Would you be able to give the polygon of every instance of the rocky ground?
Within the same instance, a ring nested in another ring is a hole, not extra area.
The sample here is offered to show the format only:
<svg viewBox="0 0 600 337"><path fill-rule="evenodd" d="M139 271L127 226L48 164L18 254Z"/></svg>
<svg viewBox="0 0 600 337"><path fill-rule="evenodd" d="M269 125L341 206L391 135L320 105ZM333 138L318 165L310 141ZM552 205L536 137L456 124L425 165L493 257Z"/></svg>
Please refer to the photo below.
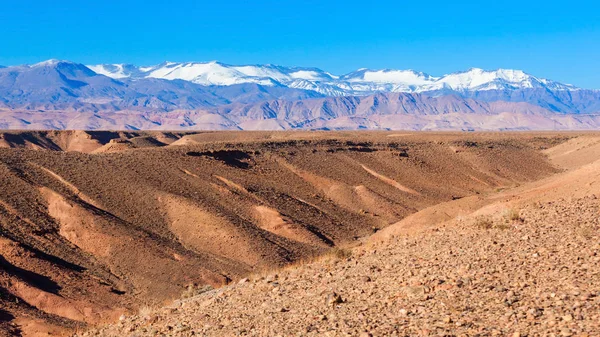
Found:
<svg viewBox="0 0 600 337"><path fill-rule="evenodd" d="M249 278L228 286L175 302L171 307L158 309L144 308L137 316L123 316L118 324L80 333L76 336L382 336L600 336L600 203L594 194L583 198L530 203L520 208L503 210L491 216L461 217L419 235L401 235L384 242L368 243L350 250L336 250L320 260Z"/></svg>
<svg viewBox="0 0 600 337"><path fill-rule="evenodd" d="M174 301L192 284L191 294L210 286L218 287L263 270L272 270L320 255L336 247L346 247L423 209L451 201L464 201L501 189L508 189L554 176L559 171L541 150L552 148L578 135L569 133L409 133L387 132L303 132L209 133L187 134L142 132L0 132L0 313L0 335L71 335L75 330L116 322L122 314L131 315L146 306L161 307Z"/></svg>

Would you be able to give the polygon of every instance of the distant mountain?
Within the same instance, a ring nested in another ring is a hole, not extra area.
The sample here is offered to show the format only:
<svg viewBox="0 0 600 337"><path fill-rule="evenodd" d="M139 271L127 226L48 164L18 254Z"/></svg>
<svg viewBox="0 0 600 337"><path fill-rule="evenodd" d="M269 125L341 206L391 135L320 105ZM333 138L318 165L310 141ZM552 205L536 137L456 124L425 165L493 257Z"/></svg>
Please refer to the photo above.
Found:
<svg viewBox="0 0 600 337"><path fill-rule="evenodd" d="M452 96L433 97L421 94L401 93L380 93L375 95L365 96L331 97L296 101L277 100L261 102L250 104L233 104L210 109L210 112L224 116L229 120L239 123L247 123L252 121L275 120L287 124L291 128L315 127L322 128L330 128L331 121L338 120L342 118L356 118L374 121L386 116L395 116L399 118L421 118L425 116L436 116L456 114L491 115L502 113L511 113L540 116L553 115L549 111L541 107L524 103L486 102ZM356 129L360 126L350 123L343 127L338 124L338 128ZM376 128L387 128L384 124Z"/></svg>
<svg viewBox="0 0 600 337"><path fill-rule="evenodd" d="M89 68L100 74L115 78L156 78L172 80L179 79L203 85L229 85L245 83L254 83L269 86L292 83L297 80L320 81L330 81L334 80L333 76L315 68L289 68L271 65L251 66L232 66L214 61L206 63L191 62L187 63L181 63L165 62L156 66L144 67L136 67L132 65L116 64L88 66Z"/></svg>
<svg viewBox="0 0 600 337"><path fill-rule="evenodd" d="M239 103L194 110L177 110L162 112L147 109L128 111L79 112L47 111L18 111L0 112L0 129L99 129L128 130L149 129L172 130L273 130L298 129L343 130L370 129L403 130L547 130L600 129L600 115L557 114L539 106L521 102L487 102L463 98L453 95L434 97L425 94L411 93L380 93L368 96L327 97L301 100L269 100L245 104Z"/></svg>
<svg viewBox="0 0 600 337"><path fill-rule="evenodd" d="M279 88L278 93L286 92L282 88L312 91L324 96L364 96L379 93L422 93L432 96L454 95L489 102L500 101L523 102L541 106L552 111L563 113L594 113L600 111L600 91L580 89L574 86L534 76L519 70L501 69L490 71L475 68L438 77L411 70L398 70L388 69L380 70L362 69L340 76L315 68L286 67L270 65L257 65L235 66L213 61L206 63L182 63L166 62L155 66L143 67L121 64L88 66L96 72L117 79L140 79L155 78L171 80L183 80L206 86L227 86L243 84L258 84L265 88Z"/></svg>
<svg viewBox="0 0 600 337"><path fill-rule="evenodd" d="M49 60L38 64L10 67L0 69L0 102L3 106L15 109L44 110L111 111L129 109L151 109L161 111L180 109L196 109L238 102L247 103L270 99L300 99L320 97L316 92L290 88L274 87L270 86L266 87L253 83L244 83L223 87L209 87L182 80L169 80L154 78L139 79L127 77L116 79L99 74L84 65L67 61ZM129 67L121 67L121 71L134 71Z"/></svg>
<svg viewBox="0 0 600 337"><path fill-rule="evenodd" d="M579 90L574 86L536 77L519 70L500 69L493 71L487 71L475 68L438 77L411 70L394 70L390 69L380 70L361 69L341 76L337 76L316 68L285 67L270 65L257 65L235 66L214 61L206 63L181 63L167 62L154 66L146 67L118 64L88 66L96 72L114 78L158 78L171 80L180 79L203 85L228 85L244 83L254 83L266 86L283 86L311 90L330 96L367 95L379 92L422 92L443 93L450 91L461 93L489 90L545 89L550 90Z"/></svg>
<svg viewBox="0 0 600 337"><path fill-rule="evenodd" d="M137 66L129 64L105 64L107 65L87 66L92 70L98 74L107 76L115 79L132 78L140 78L145 77L144 72L140 70Z"/></svg>
<svg viewBox="0 0 600 337"><path fill-rule="evenodd" d="M438 78L432 83L422 86L418 91L423 92L448 89L462 92L496 90L542 89L555 90L579 90L574 86L536 77L519 70L501 69L493 71L487 71L477 68L473 68L467 71L454 73Z"/></svg>
<svg viewBox="0 0 600 337"><path fill-rule="evenodd" d="M600 91L583 89L530 75L518 70L485 71L477 68L438 77L410 70L376 70L362 69L339 76L315 68L285 67L270 65L233 66L217 62L199 63L165 63L149 67L122 64L89 66L67 61L50 60L36 64L0 68L0 128L167 129L290 129L300 128L321 129L411 129L418 130L441 129L512 129L591 129L600 128Z"/></svg>
<svg viewBox="0 0 600 337"><path fill-rule="evenodd" d="M62 108L69 106L76 108L89 104L94 104L102 105L109 104L114 97L126 97L130 92L124 84L104 76L99 76L94 72L83 65L74 63L55 60L50 60L29 66L6 67L0 70L0 96L5 104L10 107L20 107L29 109Z"/></svg>
<svg viewBox="0 0 600 337"><path fill-rule="evenodd" d="M600 113L600 90L589 90L585 89L573 90L553 90L546 88L530 88L526 89L510 89L488 90L477 90L460 93L460 97L478 99L476 100L491 102L499 101L512 102L525 102L530 104L539 106L554 112L566 114L589 114ZM424 94L432 94L430 92Z"/></svg>

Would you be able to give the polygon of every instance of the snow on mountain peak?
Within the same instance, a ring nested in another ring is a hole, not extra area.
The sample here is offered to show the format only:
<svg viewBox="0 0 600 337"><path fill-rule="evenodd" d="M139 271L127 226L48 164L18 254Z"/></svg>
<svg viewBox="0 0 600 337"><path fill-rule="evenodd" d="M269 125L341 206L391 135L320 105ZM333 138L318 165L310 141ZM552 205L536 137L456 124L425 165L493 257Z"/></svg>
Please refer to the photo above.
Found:
<svg viewBox="0 0 600 337"><path fill-rule="evenodd" d="M180 79L195 82L193 83L205 84L209 85L214 84L228 85L233 84L233 78L240 75L234 70L228 69L214 62L210 62L206 63L176 63L168 64L164 67L158 68L151 71L146 77L167 79L169 80Z"/></svg>
<svg viewBox="0 0 600 337"><path fill-rule="evenodd" d="M98 74L104 75L113 78L117 79L130 77L131 74L125 70L125 64L112 64L110 65L104 65L88 66L91 70Z"/></svg>
<svg viewBox="0 0 600 337"><path fill-rule="evenodd" d="M52 66L56 65L60 63L71 63L73 62L54 59L50 59L45 61L44 61L31 65L31 67L35 67Z"/></svg>
<svg viewBox="0 0 600 337"><path fill-rule="evenodd" d="M472 68L466 71L454 73L442 76L431 85L425 87L420 91L430 91L444 89L449 89L461 91L491 90L512 89L541 88L551 84L556 89L571 89L572 86L561 84L557 82L537 78L520 70L506 69L500 69L489 71L478 68Z"/></svg>
<svg viewBox="0 0 600 337"><path fill-rule="evenodd" d="M397 84L418 85L427 84L432 82L437 79L429 75L411 70L394 70L390 69L378 70L363 69L354 72L341 77L350 82L369 82L380 83Z"/></svg>
<svg viewBox="0 0 600 337"><path fill-rule="evenodd" d="M535 77L520 70L500 69L491 71L475 68L438 77L411 70L398 70L390 69L374 70L363 68L341 76L337 76L316 68L288 67L273 65L230 65L214 61L208 62L165 62L156 66L140 67L121 64L88 66L96 73L115 78L156 78L170 80L184 80L203 85L218 85L225 86L246 83L252 83L269 86L283 86L316 91L331 96L372 94L378 92L428 92L440 90L470 91L538 88L550 88L554 90L573 90L578 89L573 86Z"/></svg>

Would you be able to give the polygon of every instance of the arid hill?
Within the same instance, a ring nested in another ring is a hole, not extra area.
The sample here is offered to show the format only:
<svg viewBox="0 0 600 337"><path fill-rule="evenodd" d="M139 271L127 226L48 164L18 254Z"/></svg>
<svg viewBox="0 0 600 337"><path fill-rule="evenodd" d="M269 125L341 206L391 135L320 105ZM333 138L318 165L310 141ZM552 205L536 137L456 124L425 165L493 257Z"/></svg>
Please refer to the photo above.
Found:
<svg viewBox="0 0 600 337"><path fill-rule="evenodd" d="M600 204L598 199L600 175L600 136L574 138L545 152L552 163L565 170L560 173L516 187L435 205L414 214L362 241L362 245L353 249L337 250L315 261L251 276L236 283L189 298L183 298L164 308L145 308L134 315L122 318L119 323L77 334L83 336L352 336L600 336L600 248L597 243L600 236Z"/></svg>
<svg viewBox="0 0 600 337"><path fill-rule="evenodd" d="M160 307L183 295L189 296L206 291L206 286L219 287L248 276L310 259L341 247L355 246L375 232L390 233L405 217L427 211L435 205L482 198L550 177L562 170L541 151L551 151L579 134L521 133L493 133L294 132L218 133L106 132L3 132L0 136L0 225L2 229L0 237L0 326L7 335L43 333L66 334L97 324L114 322L122 315L131 315L146 307ZM454 213L443 211L440 219L452 218Z"/></svg>

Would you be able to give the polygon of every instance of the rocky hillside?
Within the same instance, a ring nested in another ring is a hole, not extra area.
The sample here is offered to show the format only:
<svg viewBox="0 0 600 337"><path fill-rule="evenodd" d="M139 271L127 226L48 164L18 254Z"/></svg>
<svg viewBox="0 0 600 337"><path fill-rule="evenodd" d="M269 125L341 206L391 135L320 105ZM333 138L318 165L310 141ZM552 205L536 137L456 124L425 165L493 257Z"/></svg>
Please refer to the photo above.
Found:
<svg viewBox="0 0 600 337"><path fill-rule="evenodd" d="M26 335L35 332L67 333L93 325L116 321L123 314L130 315L145 307L159 307L186 293L190 296L204 291L207 286L220 287L249 275L307 260L335 248L345 247L433 205L537 180L558 172L539 150L563 142L574 135L530 134L490 134L336 133L314 132L288 133L200 133L196 134L116 132L4 132L0 144L0 186L4 192L0 197L0 264L0 307L4 310L0 325Z"/></svg>
<svg viewBox="0 0 600 337"><path fill-rule="evenodd" d="M468 219L414 236L403 236L368 248L336 252L320 261L242 280L236 285L210 291L161 309L145 309L133 316L123 317L120 323L76 336L189 336L196 335L219 336L286 336L295 335L318 336L537 336L553 334L557 336L594 336L600 333L600 283L597 278L599 258L598 238L600 206L596 197L568 200L563 199L524 207L495 220Z"/></svg>
<svg viewBox="0 0 600 337"><path fill-rule="evenodd" d="M546 151L553 163L566 171L551 177L513 188L447 202L421 211L381 231L354 248L339 249L317 260L244 278L231 285L177 301L165 308L145 308L133 316L122 316L119 323L80 333L76 336L198 336L287 336L291 335L332 336L595 336L600 334L600 246L599 195L600 137L575 139Z"/></svg>

